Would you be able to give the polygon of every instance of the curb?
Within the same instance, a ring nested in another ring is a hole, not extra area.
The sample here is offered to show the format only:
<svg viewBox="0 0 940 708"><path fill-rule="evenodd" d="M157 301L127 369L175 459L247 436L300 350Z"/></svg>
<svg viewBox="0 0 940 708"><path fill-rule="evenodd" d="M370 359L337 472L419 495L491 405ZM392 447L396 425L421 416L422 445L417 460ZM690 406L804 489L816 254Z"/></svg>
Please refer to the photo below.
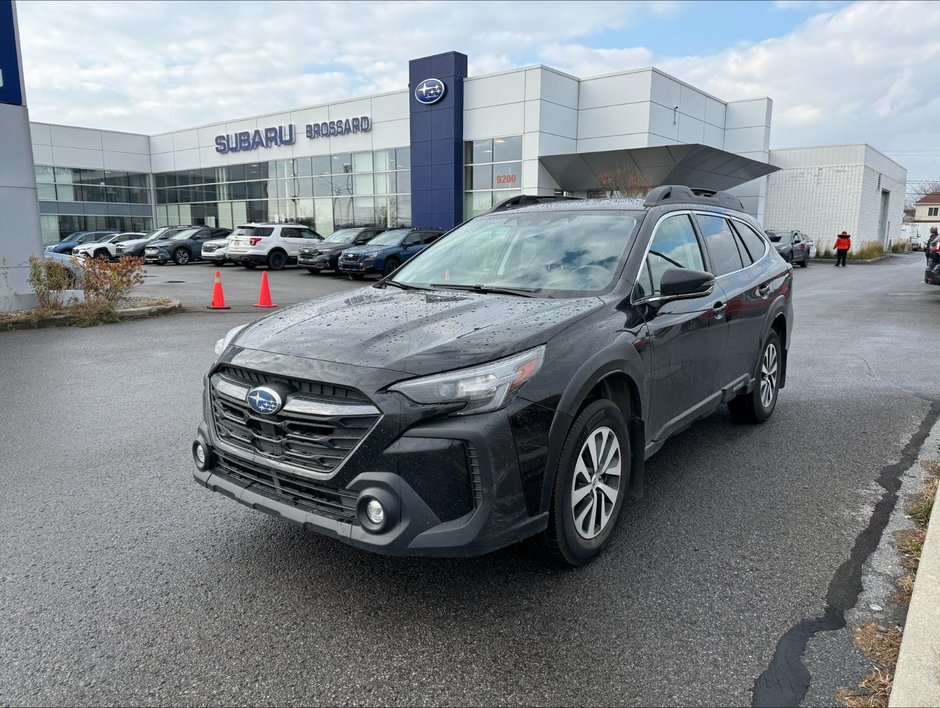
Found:
<svg viewBox="0 0 940 708"><path fill-rule="evenodd" d="M182 311L182 302L175 300L166 304L142 307L120 309L116 311L119 321L145 318L164 315ZM36 329L51 327L68 326L72 325L75 318L67 314L51 316L35 322L29 320L0 324L0 331L12 331Z"/></svg>
<svg viewBox="0 0 940 708"><path fill-rule="evenodd" d="M888 260L894 255L904 255L902 254L886 254L886 255L872 259L848 259L847 264L869 265L879 263L883 261ZM834 264L837 260L834 258L814 258L810 260L811 263Z"/></svg>
<svg viewBox="0 0 940 708"><path fill-rule="evenodd" d="M921 555L905 625L891 693L888 704L889 708L940 706L940 519L937 505L940 500L940 489L938 492Z"/></svg>

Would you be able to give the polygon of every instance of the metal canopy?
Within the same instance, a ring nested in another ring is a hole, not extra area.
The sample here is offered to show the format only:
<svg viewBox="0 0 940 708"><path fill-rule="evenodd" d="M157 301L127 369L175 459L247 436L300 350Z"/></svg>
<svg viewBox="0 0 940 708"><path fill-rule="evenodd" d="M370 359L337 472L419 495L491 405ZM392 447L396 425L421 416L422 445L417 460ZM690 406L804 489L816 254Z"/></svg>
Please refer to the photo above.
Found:
<svg viewBox="0 0 940 708"><path fill-rule="evenodd" d="M685 144L600 152L544 156L539 159L562 189L572 191L600 189L600 175L622 169L636 173L641 182L651 185L674 184L713 190L724 190L772 173L780 168L739 155L699 144Z"/></svg>

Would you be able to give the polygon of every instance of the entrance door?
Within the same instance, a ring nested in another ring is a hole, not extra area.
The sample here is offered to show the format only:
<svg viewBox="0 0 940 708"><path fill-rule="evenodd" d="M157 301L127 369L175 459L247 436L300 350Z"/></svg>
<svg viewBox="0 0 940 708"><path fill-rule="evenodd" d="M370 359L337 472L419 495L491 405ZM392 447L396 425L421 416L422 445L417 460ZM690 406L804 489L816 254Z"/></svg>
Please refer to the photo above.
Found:
<svg viewBox="0 0 940 708"><path fill-rule="evenodd" d="M888 237L887 220L889 204L890 192L883 189L881 193L881 201L879 221L879 237L884 248L887 249L889 245L888 242Z"/></svg>

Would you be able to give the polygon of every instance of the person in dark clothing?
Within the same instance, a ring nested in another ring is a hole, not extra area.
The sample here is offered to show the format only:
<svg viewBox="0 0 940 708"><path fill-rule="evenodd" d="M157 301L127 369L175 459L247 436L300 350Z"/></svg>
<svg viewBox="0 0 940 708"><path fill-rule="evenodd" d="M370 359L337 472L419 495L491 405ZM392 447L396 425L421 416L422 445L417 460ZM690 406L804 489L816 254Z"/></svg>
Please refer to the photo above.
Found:
<svg viewBox="0 0 940 708"><path fill-rule="evenodd" d="M835 267L846 266L847 253L851 247L851 237L845 230L837 236L834 248L835 248L837 255Z"/></svg>
<svg viewBox="0 0 940 708"><path fill-rule="evenodd" d="M934 246L940 238L940 234L938 234L938 228L935 226L930 228L929 234L925 248L925 252L928 264L932 261L931 255L936 256L936 251L934 250Z"/></svg>

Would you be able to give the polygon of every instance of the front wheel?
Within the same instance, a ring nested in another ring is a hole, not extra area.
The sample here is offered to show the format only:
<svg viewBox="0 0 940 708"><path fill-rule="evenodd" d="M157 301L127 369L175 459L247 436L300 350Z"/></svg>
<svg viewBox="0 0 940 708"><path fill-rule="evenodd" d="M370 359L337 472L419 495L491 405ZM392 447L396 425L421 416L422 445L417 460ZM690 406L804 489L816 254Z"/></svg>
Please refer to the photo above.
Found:
<svg viewBox="0 0 940 708"><path fill-rule="evenodd" d="M741 394L728 402L729 411L737 422L753 424L765 422L773 413L778 397L780 376L782 372L782 350L778 334L772 330L765 341L761 354L754 389L749 393Z"/></svg>
<svg viewBox="0 0 940 708"><path fill-rule="evenodd" d="M399 266L399 262L393 258L389 258L386 262L383 269L383 276L387 276L392 274Z"/></svg>
<svg viewBox="0 0 940 708"><path fill-rule="evenodd" d="M317 269L313 268L307 268L308 273L316 275L317 274L319 274L319 271Z"/></svg>
<svg viewBox="0 0 940 708"><path fill-rule="evenodd" d="M178 265L183 265L187 264L190 260L190 255L188 251L184 248L178 248L174 253L173 258L174 262Z"/></svg>
<svg viewBox="0 0 940 708"><path fill-rule="evenodd" d="M257 264L251 263L246 261L241 264L242 266L243 267L250 270L255 268Z"/></svg>
<svg viewBox="0 0 940 708"><path fill-rule="evenodd" d="M623 413L612 401L602 399L589 403L574 421L563 446L553 492L548 526L543 537L549 553L556 561L573 566L583 565L598 556L606 546L618 521L629 482L630 464L630 443Z"/></svg>

